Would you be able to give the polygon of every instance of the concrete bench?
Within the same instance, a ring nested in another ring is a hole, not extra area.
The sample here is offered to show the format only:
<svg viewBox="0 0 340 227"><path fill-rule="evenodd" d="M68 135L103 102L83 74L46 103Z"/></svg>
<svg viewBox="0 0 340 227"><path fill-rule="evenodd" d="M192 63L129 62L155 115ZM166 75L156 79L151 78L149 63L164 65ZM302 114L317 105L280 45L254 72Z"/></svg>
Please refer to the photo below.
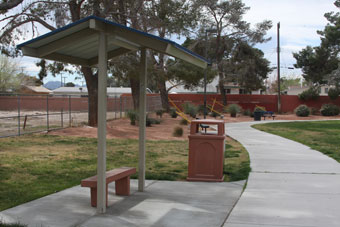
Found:
<svg viewBox="0 0 340 227"><path fill-rule="evenodd" d="M266 117L272 117L273 121L274 120L276 116L275 116L274 112L270 111L266 111L262 113L263 120L265 120Z"/></svg>
<svg viewBox="0 0 340 227"><path fill-rule="evenodd" d="M120 168L114 169L106 172L106 207L108 204L108 184L114 181L115 181L115 187L116 195L121 195L128 196L130 193L130 175L136 173L136 168L126 167L122 167ZM97 205L97 176L93 176L88 178L81 181L81 186L84 187L90 187L91 189L91 206L96 207Z"/></svg>

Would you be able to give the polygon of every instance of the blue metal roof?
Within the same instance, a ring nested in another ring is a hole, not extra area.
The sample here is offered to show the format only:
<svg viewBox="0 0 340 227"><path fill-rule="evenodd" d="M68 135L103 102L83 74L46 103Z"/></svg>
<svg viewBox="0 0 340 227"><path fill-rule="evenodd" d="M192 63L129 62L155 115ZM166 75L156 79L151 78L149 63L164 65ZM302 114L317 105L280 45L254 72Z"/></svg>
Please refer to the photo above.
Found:
<svg viewBox="0 0 340 227"><path fill-rule="evenodd" d="M52 36L76 26L92 19L94 19L102 22L106 24L112 25L126 30L131 31L137 34L157 40L165 43L170 44L180 50L196 58L200 59L208 64L210 62L203 57L176 43L176 42L166 39L164 39L155 35L140 31L111 21L106 20L102 18L94 16L89 16L73 23L67 25L63 27L50 32L33 39L25 42L16 46L19 50L30 45Z"/></svg>

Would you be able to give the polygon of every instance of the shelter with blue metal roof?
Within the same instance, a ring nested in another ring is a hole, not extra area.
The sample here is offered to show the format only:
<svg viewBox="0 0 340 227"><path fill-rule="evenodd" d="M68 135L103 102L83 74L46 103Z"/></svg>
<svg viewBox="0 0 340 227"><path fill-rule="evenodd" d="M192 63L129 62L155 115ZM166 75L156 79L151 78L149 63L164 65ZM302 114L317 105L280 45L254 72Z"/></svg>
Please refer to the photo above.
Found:
<svg viewBox="0 0 340 227"><path fill-rule="evenodd" d="M157 36L134 29L94 16L90 16L21 44L16 47L23 51L23 55L85 66L98 68L98 136L97 171L98 180L97 185L97 213L106 213L106 180L105 176L106 170L106 115L107 105L106 101L107 93L107 61L111 59L130 52L140 51L141 60L140 66L139 123L139 138L138 191L144 191L145 183L145 134L146 112L146 91L147 71L146 50L151 49L158 52L178 58L202 68L206 68L208 63L207 60L174 42Z"/></svg>

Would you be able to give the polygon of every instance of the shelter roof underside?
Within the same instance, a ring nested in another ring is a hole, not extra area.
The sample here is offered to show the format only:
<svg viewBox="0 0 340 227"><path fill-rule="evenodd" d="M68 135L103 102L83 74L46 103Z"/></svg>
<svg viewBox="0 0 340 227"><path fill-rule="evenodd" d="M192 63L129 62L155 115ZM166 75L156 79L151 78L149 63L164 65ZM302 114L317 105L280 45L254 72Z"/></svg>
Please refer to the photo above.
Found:
<svg viewBox="0 0 340 227"><path fill-rule="evenodd" d="M146 48L178 58L205 69L207 65L207 61L203 58L173 42L169 40L159 38L159 37L133 29L99 18L91 16L57 30L51 32L32 40L19 45L18 48L22 50L24 55L58 61L85 66L93 67L98 64L98 52L99 32L105 32L107 35L108 60L127 53L139 50L141 48Z"/></svg>

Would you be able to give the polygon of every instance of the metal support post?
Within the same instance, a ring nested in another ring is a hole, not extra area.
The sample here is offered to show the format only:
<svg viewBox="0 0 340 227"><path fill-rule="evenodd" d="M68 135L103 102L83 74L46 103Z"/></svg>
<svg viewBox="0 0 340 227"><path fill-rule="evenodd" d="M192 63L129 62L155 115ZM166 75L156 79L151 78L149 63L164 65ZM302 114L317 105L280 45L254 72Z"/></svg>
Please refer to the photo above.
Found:
<svg viewBox="0 0 340 227"><path fill-rule="evenodd" d="M97 165L97 213L106 213L106 122L107 100L107 36L104 32L100 32L99 36L99 40L98 67L98 136L97 134L98 140Z"/></svg>
<svg viewBox="0 0 340 227"><path fill-rule="evenodd" d="M138 191L143 192L145 187L145 143L146 133L145 129L146 125L146 95L147 73L147 66L146 49L142 47L141 51L141 55L140 68L141 66L140 75L140 84L139 105L139 159L138 180Z"/></svg>
<svg viewBox="0 0 340 227"><path fill-rule="evenodd" d="M120 118L122 118L122 97L121 95L119 99L120 101Z"/></svg>
<svg viewBox="0 0 340 227"><path fill-rule="evenodd" d="M73 126L72 125L71 109L71 95L69 95L69 127Z"/></svg>
<svg viewBox="0 0 340 227"><path fill-rule="evenodd" d="M49 97L47 94L46 105L46 110L47 124L47 131L49 131Z"/></svg>
<svg viewBox="0 0 340 227"><path fill-rule="evenodd" d="M20 137L21 132L20 134L20 108L21 102L20 104L21 99L20 101L20 95L16 96L18 97L17 101L18 107L18 134Z"/></svg>
<svg viewBox="0 0 340 227"><path fill-rule="evenodd" d="M61 128L63 128L63 109L61 109Z"/></svg>

